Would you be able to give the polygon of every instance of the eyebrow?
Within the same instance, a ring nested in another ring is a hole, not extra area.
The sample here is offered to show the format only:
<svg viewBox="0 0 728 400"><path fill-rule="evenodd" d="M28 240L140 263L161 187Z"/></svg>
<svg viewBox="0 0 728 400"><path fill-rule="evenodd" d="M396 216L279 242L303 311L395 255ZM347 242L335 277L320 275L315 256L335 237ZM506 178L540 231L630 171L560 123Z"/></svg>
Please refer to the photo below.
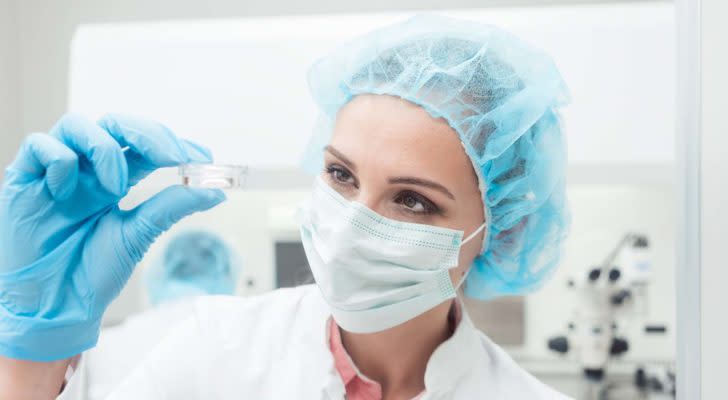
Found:
<svg viewBox="0 0 728 400"><path fill-rule="evenodd" d="M405 184L416 185L425 187L436 190L444 194L451 199L455 200L454 195L444 186L436 182L421 178L411 177L390 177L387 183L394 184ZM356 170L356 165L347 157L331 145L327 145L324 149L338 158L355 172Z"/></svg>
<svg viewBox="0 0 728 400"><path fill-rule="evenodd" d="M451 199L455 201L455 198L451 192L447 188L440 184L435 182L420 178L410 177L390 177L388 181L391 184L408 184L417 185L433 189L439 191L444 194Z"/></svg>
<svg viewBox="0 0 728 400"><path fill-rule="evenodd" d="M356 164L353 162L339 151L334 148L333 146L329 145L327 145L324 149L332 154L338 158L354 171L356 171Z"/></svg>

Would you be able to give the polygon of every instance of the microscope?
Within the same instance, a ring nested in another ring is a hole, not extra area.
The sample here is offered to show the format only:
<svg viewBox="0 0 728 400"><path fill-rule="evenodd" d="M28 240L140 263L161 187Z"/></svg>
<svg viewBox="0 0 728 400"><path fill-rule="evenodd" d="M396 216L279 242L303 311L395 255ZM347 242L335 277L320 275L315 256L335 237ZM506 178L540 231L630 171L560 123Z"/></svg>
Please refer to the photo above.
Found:
<svg viewBox="0 0 728 400"><path fill-rule="evenodd" d="M575 291L577 302L568 325L568 334L552 337L548 342L548 348L553 351L573 357L581 367L582 373L587 382L588 398L605 399L611 385L605 382L605 375L609 361L628 352L630 344L627 337L620 335L618 317L627 313L638 316L647 316L647 288L651 275L651 261L649 241L646 235L635 233L627 233L616 245L601 264L584 270L567 281L567 286ZM654 380L645 375L647 370L641 368L635 374L635 386L640 393L656 389ZM671 383L668 378L658 389L674 392L674 374ZM647 325L645 331L651 333L664 333L666 328L662 326Z"/></svg>

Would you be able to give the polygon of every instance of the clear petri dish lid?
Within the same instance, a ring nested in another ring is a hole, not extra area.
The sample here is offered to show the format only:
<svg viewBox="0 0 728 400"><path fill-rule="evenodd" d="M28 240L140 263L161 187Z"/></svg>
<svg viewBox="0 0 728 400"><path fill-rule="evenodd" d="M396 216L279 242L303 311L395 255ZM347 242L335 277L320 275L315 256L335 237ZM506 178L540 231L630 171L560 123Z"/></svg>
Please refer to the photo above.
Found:
<svg viewBox="0 0 728 400"><path fill-rule="evenodd" d="M186 164L179 167L179 174L182 178L182 184L191 187L222 189L242 189L249 169L246 166L232 165L198 164Z"/></svg>

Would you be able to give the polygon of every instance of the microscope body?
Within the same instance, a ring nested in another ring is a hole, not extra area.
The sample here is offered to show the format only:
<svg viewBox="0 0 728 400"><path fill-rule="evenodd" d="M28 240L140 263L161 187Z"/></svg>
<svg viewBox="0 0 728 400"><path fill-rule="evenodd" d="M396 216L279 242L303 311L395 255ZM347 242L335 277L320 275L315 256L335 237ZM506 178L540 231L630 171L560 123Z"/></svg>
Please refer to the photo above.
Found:
<svg viewBox="0 0 728 400"><path fill-rule="evenodd" d="M562 353L571 353L582 368L585 378L595 381L602 381L607 365L611 357L618 356L628 351L628 340L617 335L617 313L619 308L627 304L630 296L629 290L620 283L621 274L617 268L612 268L605 274L603 268L592 268L586 273L586 277L580 281L570 280L569 286L575 288L577 300L569 326L569 331L567 335L554 337L549 342L549 349Z"/></svg>
<svg viewBox="0 0 728 400"><path fill-rule="evenodd" d="M646 289L651 273L650 257L647 239L644 235L627 234L601 265L583 269L568 281L568 287L574 290L576 299L567 335L552 337L547 344L550 349L560 353L570 353L581 366L585 378L592 381L602 381L611 358L620 356L629 350L629 340L619 335L619 316L627 313L638 314L646 313L647 306Z"/></svg>

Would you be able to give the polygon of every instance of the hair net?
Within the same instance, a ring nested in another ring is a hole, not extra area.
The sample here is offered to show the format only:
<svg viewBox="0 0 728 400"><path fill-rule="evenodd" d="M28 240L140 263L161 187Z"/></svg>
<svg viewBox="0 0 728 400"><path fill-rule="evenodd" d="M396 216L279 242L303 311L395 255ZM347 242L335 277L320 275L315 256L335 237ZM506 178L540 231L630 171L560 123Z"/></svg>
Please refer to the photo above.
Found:
<svg viewBox="0 0 728 400"><path fill-rule="evenodd" d="M217 236L211 233L202 231L190 231L178 235L171 240L165 250L160 260L152 265L146 276L150 302L154 304L179 298L189 296L212 294L233 294L236 286L238 271L227 245Z"/></svg>
<svg viewBox="0 0 728 400"><path fill-rule="evenodd" d="M557 108L568 102L568 90L557 68L549 56L508 33L491 26L433 15L418 15L404 22L374 31L346 44L314 64L308 74L310 90L322 113L304 158L304 168L317 174L323 168L323 147L330 141L334 119L339 109L358 94L384 94L398 96L422 107L434 118L444 118L458 134L478 176L488 225L482 252L476 259L466 281L465 295L482 299L529 292L540 286L555 268L569 224L569 216L565 196L566 147Z"/></svg>

